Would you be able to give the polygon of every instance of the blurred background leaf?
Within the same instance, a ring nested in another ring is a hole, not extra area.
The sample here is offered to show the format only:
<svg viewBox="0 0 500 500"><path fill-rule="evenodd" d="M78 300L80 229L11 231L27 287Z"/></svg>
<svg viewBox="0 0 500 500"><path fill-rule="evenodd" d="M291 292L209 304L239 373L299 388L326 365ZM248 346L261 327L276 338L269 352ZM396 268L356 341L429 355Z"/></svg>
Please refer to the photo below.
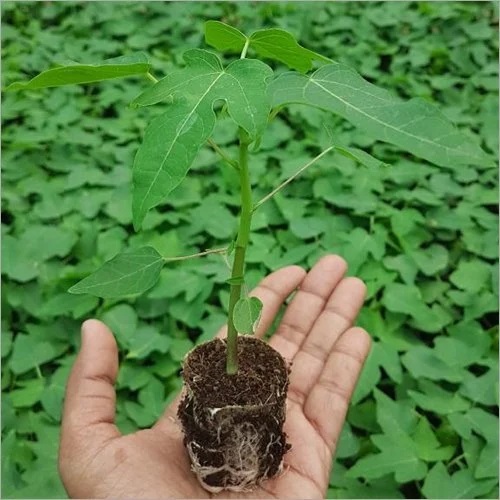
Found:
<svg viewBox="0 0 500 500"><path fill-rule="evenodd" d="M275 268L292 263L309 267L324 253L340 253L349 262L351 274L359 275L368 284L368 299L359 321L374 337L374 346L351 405L330 480L329 498L498 498L498 169L474 165L437 167L375 140L343 120L306 107L292 106L277 116L250 161L255 198L262 197L331 143L364 150L391 167L368 168L341 154L328 155L255 213L246 281L249 287ZM186 180L144 220L143 233L133 233L130 184L132 163L147 124L163 107L133 110L127 105L150 84L141 76L126 79L4 95L2 106L3 134L2 237L2 498L64 498L56 467L60 412L66 378L79 346L79 327L82 320L93 315L109 323L120 345L121 368L118 380L117 424L126 433L151 424L180 387L179 367L185 353L197 342L211 338L226 319L229 267L220 255L165 266L157 283L142 298L104 299L66 294L67 289L127 248L153 246L166 258L229 244L234 234L238 203L234 173L207 147L202 147ZM366 79L404 98L418 97L435 104L467 135L477 136L488 155L498 154L498 2L315 2L313 10L309 2L2 2L2 86L26 80L60 60L99 61L140 51L147 54L157 79L181 65L184 50L204 46L204 22L210 19L223 21L246 33L265 28L288 29L302 46L356 69ZM235 128L229 119L217 123L213 139L235 157ZM286 68L268 61L278 72Z"/></svg>

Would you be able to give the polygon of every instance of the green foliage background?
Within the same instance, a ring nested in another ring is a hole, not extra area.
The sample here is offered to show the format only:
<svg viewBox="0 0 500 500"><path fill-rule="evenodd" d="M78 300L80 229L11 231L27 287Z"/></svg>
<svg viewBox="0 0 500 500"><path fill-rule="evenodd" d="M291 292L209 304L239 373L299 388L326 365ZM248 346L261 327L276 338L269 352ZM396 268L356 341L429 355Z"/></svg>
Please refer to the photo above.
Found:
<svg viewBox="0 0 500 500"><path fill-rule="evenodd" d="M135 78L99 84L5 95L3 101L2 330L2 497L64 497L55 466L64 384L79 344L79 324L91 315L106 321L116 334L122 354L118 387L118 424L124 433L152 424L180 385L179 363L194 343L211 337L225 319L228 267L219 255L167 267L151 292L134 301L113 301L66 294L66 289L124 248L150 244L168 257L226 245L234 232L238 204L234 173L208 148L202 149L186 181L146 220L142 234L132 232L130 180L132 160L148 119L161 109L133 110L126 106L149 83ZM345 143L364 148L393 166L369 171L342 157L327 157L256 213L249 263L250 285L277 267L293 263L310 266L323 254L337 252L349 261L351 275L359 275L368 283L368 300L358 322L373 334L374 346L353 401L339 446L328 497L341 498L498 498L498 268L497 169L438 168L368 138L339 118L325 123ZM30 77L57 61L93 62L139 50L150 54L158 78L180 62L183 50L203 45L203 21L217 18L246 31L275 25L289 30L307 47L356 68L364 77L405 97L420 96L435 102L461 127L480 136L485 151L498 154L497 2L274 3L2 2L2 85ZM322 112L293 106L274 121L258 153L250 159L256 197L265 194L328 144ZM227 121L217 125L215 142L234 152L233 126Z"/></svg>

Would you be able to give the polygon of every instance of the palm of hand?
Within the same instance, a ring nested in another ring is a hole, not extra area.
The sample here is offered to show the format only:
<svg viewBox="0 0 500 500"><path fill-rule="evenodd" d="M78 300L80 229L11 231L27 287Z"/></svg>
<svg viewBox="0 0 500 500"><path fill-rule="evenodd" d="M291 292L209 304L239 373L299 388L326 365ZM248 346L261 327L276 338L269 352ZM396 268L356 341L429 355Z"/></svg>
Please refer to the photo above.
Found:
<svg viewBox="0 0 500 500"><path fill-rule="evenodd" d="M115 393L113 386L118 367L116 342L102 322L90 321L85 325L81 352L69 380L64 413L60 457L60 469L63 482L71 496L100 498L109 496L123 498L287 498L299 496L303 498L323 498L327 487L332 456L343 424L348 403L370 345L369 337L362 329L351 327L362 303L366 287L356 278L343 278L345 263L336 256L323 258L304 278L305 271L295 266L285 268L268 276L253 293L265 303L258 336L267 330L282 303L296 287L300 286L270 344L293 363L287 403L287 417L284 429L293 448L285 457L285 473L250 492L210 494L201 487L192 472L182 440L183 436L176 417L177 401L172 404L153 428L122 437L114 424Z"/></svg>

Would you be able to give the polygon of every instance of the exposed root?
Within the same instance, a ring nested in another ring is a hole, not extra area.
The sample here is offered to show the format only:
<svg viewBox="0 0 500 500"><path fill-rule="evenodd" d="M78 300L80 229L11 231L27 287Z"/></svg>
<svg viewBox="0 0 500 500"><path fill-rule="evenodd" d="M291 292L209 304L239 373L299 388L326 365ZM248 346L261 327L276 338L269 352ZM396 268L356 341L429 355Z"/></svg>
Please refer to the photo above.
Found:
<svg viewBox="0 0 500 500"><path fill-rule="evenodd" d="M227 489L233 491L248 491L255 487L260 479L267 477L267 471L261 472L260 467L261 456L259 452L261 436L259 430L249 423L244 423L235 426L231 438L223 449L207 450L194 441L187 443L187 448L192 464L192 469L200 482L206 490L215 493ZM199 451L210 451L221 452L223 456L223 465L218 467L202 465L198 455ZM206 482L207 478L216 474L225 472L230 479L227 485L214 487ZM269 452L270 448L279 441L279 436L273 436L266 448L266 452ZM283 460L281 461L278 474L283 470Z"/></svg>
<svg viewBox="0 0 500 500"><path fill-rule="evenodd" d="M236 492L249 491L266 480L284 472L284 456L289 448L283 428L286 412L286 393L288 385L288 367L279 354L258 339L240 338L241 361L238 375L228 377L225 371L225 344L221 340L208 342L194 349L186 359L183 367L184 393L179 405L178 414L184 433L184 442L190 458L193 471L203 488L212 493L218 493L225 489Z"/></svg>

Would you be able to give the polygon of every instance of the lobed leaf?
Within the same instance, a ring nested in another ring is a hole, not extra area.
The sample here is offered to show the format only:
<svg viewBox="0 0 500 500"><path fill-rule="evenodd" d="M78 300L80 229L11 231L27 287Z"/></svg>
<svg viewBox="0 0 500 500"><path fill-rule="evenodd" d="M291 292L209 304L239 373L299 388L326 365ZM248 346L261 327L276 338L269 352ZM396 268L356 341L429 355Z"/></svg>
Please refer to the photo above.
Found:
<svg viewBox="0 0 500 500"><path fill-rule="evenodd" d="M398 482L405 482L424 478L427 472L427 468L424 462L419 458L416 445L408 435L404 434L396 436L389 434L378 435L372 436L372 440L381 451L380 453L367 455L356 462L346 473L346 477L363 477L367 479L379 478L385 475L394 473L395 477Z"/></svg>
<svg viewBox="0 0 500 500"><path fill-rule="evenodd" d="M437 462L435 466L430 470L423 484L422 491L426 498L432 499L447 498L477 498L489 492L496 482L496 479L490 480L478 481L474 478L472 470L468 469L457 470L451 477L446 468L442 462Z"/></svg>
<svg viewBox="0 0 500 500"><path fill-rule="evenodd" d="M243 297L235 305L233 315L233 322L236 329L239 333L246 334L253 334L260 318L262 311L263 303L256 297Z"/></svg>
<svg viewBox="0 0 500 500"><path fill-rule="evenodd" d="M149 289L156 283L164 262L163 258L153 247L143 247L138 249L119 254L105 264L95 272L70 288L69 292L74 294L87 293L98 297L107 298L121 297L139 294Z"/></svg>
<svg viewBox="0 0 500 500"><path fill-rule="evenodd" d="M8 86L6 90L27 90L61 86L75 84L83 84L118 78L144 74L148 72L151 66L146 55L142 53L139 53L128 56L123 56L106 60L100 63L92 64L87 64L71 63L44 71L27 82L15 82Z"/></svg>
<svg viewBox="0 0 500 500"><path fill-rule="evenodd" d="M270 84L269 90L274 107L295 103L308 104L337 114L363 129L376 139L394 144L415 155L441 166L453 166L457 164L467 164L491 166L492 161L475 142L457 130L455 126L432 104L420 99L415 99L405 102L388 92L366 81L355 71L348 66L338 63L333 63L319 69L309 77L293 72L282 74Z"/></svg>
<svg viewBox="0 0 500 500"><path fill-rule="evenodd" d="M184 178L201 146L210 136L215 126L214 101L221 99L226 100L229 114L238 125L246 130L253 139L264 131L270 107L266 92L266 81L272 74L272 70L260 61L244 59L233 62L224 70L218 57L204 50L193 49L185 52L186 68L169 75L135 99L131 105L144 106L167 100L171 102L166 113L153 120L146 130L143 142L138 151L133 165L133 212L134 228L139 229L148 210L159 204Z"/></svg>

